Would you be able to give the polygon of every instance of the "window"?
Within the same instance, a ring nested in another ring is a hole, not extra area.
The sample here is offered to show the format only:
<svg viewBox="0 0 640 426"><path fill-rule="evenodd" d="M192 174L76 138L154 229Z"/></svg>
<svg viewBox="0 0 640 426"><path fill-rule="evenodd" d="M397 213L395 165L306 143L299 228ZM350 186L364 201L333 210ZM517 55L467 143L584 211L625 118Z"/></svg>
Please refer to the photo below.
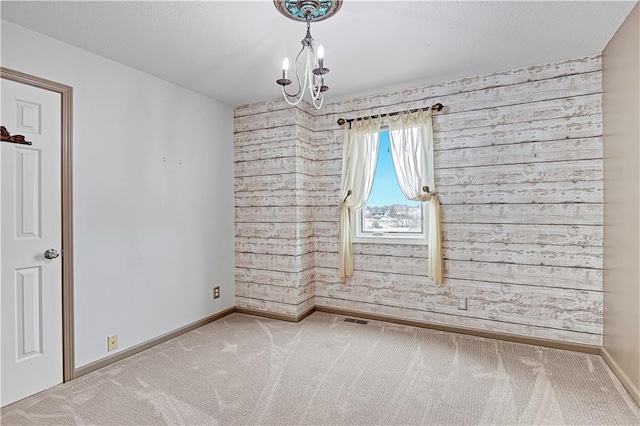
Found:
<svg viewBox="0 0 640 426"><path fill-rule="evenodd" d="M354 242L370 242L427 244L427 210L423 203L406 199L401 190L396 177L390 147L390 136L388 128L380 131L378 160L372 188L367 204L354 213L356 219L352 221L354 228Z"/></svg>

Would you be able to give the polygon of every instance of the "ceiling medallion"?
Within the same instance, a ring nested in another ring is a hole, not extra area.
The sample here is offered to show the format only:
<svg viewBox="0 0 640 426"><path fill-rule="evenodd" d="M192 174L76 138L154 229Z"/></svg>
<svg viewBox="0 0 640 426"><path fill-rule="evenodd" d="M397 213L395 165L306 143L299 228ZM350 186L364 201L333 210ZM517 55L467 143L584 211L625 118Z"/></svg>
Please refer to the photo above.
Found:
<svg viewBox="0 0 640 426"><path fill-rule="evenodd" d="M275 82L282 87L283 98L290 105L296 105L300 103L308 86L312 103L316 109L321 109L324 98L324 93L330 88L325 84L324 77L330 70L324 66L324 49L321 44L316 51L315 42L310 33L310 26L312 21L318 21L326 19L335 14L341 8L342 0L273 0L276 7L285 17L298 21L306 22L307 29L306 36L301 40L302 48L295 58L294 69L298 90L294 93L289 93L286 88L293 82L288 77L289 59L285 57L282 63L282 77ZM298 63L301 59L304 63L304 79L302 80L298 71Z"/></svg>
<svg viewBox="0 0 640 426"><path fill-rule="evenodd" d="M307 14L311 13L311 20L316 21L320 21L329 18L339 11L342 5L342 0L274 0L274 3L278 11L288 18L302 22L307 22Z"/></svg>

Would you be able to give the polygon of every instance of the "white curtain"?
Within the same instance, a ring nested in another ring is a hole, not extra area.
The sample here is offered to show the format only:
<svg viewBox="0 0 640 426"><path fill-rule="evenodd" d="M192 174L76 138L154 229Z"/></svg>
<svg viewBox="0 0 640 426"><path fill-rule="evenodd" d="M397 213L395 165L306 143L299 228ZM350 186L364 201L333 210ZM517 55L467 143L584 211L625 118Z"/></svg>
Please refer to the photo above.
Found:
<svg viewBox="0 0 640 426"><path fill-rule="evenodd" d="M366 202L370 194L375 173L379 146L379 135L381 119L366 119L352 122L352 127L346 130L343 150L342 179L340 193L340 230L339 263L338 274L340 279L343 283L349 275L353 275L353 254L352 241L351 212L361 208Z"/></svg>
<svg viewBox="0 0 640 426"><path fill-rule="evenodd" d="M390 118L389 122L392 158L398 182L405 197L411 200L428 203L429 213L429 225L428 276L433 279L435 284L443 285L443 263L440 218L440 206L435 186L432 117L431 110L424 111L420 110L415 113L408 112L399 115L396 119Z"/></svg>

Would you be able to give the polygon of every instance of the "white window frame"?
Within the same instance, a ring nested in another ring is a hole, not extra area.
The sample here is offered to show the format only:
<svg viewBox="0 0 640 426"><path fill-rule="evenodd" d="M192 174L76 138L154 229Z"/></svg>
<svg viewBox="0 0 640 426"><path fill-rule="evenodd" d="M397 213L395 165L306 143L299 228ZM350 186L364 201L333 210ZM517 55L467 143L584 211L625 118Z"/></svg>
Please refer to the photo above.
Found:
<svg viewBox="0 0 640 426"><path fill-rule="evenodd" d="M424 220L423 231L419 233L405 233L395 232L391 233L379 232L362 232L363 216L366 210L366 205L356 211L352 212L352 228L353 242L358 243L405 244L428 245L428 210L423 202L421 207Z"/></svg>
<svg viewBox="0 0 640 426"><path fill-rule="evenodd" d="M424 222L422 228L422 232L418 233L414 232L410 233L395 232L391 233L379 232L363 232L364 215L366 211L367 203L363 207L352 212L351 222L352 226L353 243L395 244L405 244L428 245L428 238L429 234L428 225L428 210L425 202L420 205ZM390 130L386 127L382 127L380 133ZM379 151L378 157L381 155Z"/></svg>

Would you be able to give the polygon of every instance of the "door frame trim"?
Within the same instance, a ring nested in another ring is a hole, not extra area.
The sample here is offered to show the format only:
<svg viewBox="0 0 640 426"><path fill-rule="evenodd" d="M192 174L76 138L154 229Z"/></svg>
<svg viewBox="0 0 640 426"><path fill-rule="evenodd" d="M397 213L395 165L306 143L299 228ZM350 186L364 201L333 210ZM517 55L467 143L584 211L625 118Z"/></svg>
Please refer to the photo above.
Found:
<svg viewBox="0 0 640 426"><path fill-rule="evenodd" d="M75 378L74 324L74 306L73 217L72 153L73 115L73 88L69 86L4 67L0 67L0 77L4 79L51 91L61 95L61 187L62 203L61 207L62 217L62 317L63 359L63 381L67 382Z"/></svg>

